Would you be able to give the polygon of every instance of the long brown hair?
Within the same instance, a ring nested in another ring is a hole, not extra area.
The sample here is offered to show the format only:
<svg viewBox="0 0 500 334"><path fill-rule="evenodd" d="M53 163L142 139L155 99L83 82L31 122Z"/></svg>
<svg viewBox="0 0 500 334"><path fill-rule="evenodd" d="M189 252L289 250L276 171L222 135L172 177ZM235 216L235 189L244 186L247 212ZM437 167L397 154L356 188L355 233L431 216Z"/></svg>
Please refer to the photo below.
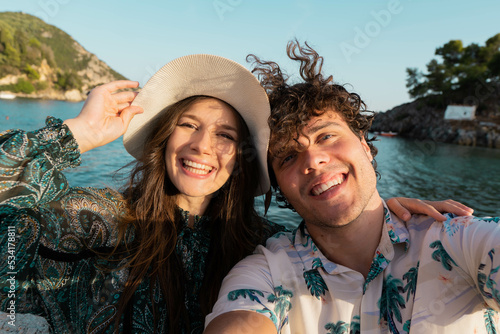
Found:
<svg viewBox="0 0 500 334"><path fill-rule="evenodd" d="M147 276L150 280L150 298L153 298L153 287L158 282L166 302L170 332L175 333L189 329L185 298L183 267L175 252L177 236L182 226L182 219L176 204L177 190L169 179L165 165L165 147L182 113L196 102L211 97L201 96L193 96L180 101L166 109L156 123L156 127L147 141L142 157L138 159L129 179L125 194L129 212L119 225L119 243L127 240L132 231L134 242L127 244L129 276L121 298L115 320L116 326L139 285ZM210 312L217 298L222 280L235 263L252 252L257 244L262 241L264 231L262 221L254 210L254 194L259 183L258 162L254 157L246 159L245 154L252 146L249 130L240 115L234 111L238 117L240 130L235 167L228 181L213 197L204 215L210 217L210 232L211 240L201 292L201 308L204 315ZM153 309L155 322L159 321L158 311Z"/></svg>

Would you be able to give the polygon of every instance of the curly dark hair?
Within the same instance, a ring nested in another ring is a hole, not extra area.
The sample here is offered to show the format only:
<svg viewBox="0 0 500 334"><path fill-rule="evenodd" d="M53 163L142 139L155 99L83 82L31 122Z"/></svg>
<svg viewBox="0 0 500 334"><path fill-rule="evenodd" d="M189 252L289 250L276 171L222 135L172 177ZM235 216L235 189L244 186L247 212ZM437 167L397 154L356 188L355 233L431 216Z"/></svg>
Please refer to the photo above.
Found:
<svg viewBox="0 0 500 334"><path fill-rule="evenodd" d="M271 114L268 121L271 131L268 156L268 167L272 186L276 192L276 198L281 207L286 207L294 210L282 193L277 183L276 178L270 163L274 157L278 157L285 153L284 150L289 146L289 142L297 140L310 119L321 115L330 109L341 115L355 135L366 140L373 157L377 155L377 150L373 143L374 137L368 138L368 132L374 116L372 112L366 111L366 106L358 94L348 92L344 86L334 83L331 75L325 78L322 73L323 58L305 42L305 46L301 46L296 39L287 44L287 53L289 58L300 63L300 75L304 82L289 85L287 82L289 77L283 73L277 63L269 61L264 61L252 54L247 56L247 61L254 63L253 73L257 74L261 83L268 95L271 107ZM373 159L373 166L376 171L376 163Z"/></svg>

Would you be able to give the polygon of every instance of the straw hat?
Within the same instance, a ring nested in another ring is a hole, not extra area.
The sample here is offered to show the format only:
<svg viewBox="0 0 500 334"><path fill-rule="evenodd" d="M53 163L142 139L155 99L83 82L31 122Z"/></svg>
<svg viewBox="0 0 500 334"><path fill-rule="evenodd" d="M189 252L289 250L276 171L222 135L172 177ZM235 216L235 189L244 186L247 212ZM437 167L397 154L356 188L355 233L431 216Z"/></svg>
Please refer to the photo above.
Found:
<svg viewBox="0 0 500 334"><path fill-rule="evenodd" d="M267 122L270 112L270 108L266 92L252 73L241 65L231 60L218 56L203 54L196 54L178 58L168 63L152 76L134 100L133 105L138 105L144 109L144 113L136 115L132 120L123 138L125 148L133 157L138 158L142 153L147 138L155 125L155 121L165 108L190 96L201 95L211 96L224 101L237 110L244 120L250 131L260 168L260 182L256 196L266 193L271 188L267 168L267 154L269 135L269 128Z"/></svg>

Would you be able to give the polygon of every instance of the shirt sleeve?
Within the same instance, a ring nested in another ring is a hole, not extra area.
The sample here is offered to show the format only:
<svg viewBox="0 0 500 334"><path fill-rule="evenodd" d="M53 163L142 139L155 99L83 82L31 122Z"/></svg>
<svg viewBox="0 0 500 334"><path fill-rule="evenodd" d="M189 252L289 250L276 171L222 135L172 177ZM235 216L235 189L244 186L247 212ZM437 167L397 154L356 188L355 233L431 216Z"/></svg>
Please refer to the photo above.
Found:
<svg viewBox="0 0 500 334"><path fill-rule="evenodd" d="M68 183L61 171L66 168L80 165L80 154L77 143L68 127L63 124L61 120L49 117L46 122L46 127L35 131L27 132L20 130L9 130L0 134L0 215L10 213L14 210L31 207L56 200L68 190Z"/></svg>
<svg viewBox="0 0 500 334"><path fill-rule="evenodd" d="M434 259L441 262L447 270L453 270L453 267L457 267L464 271L471 278L483 297L488 306L497 311L500 311L500 233L499 218L482 218L470 216L459 217L451 216L451 218L444 222L441 230L442 236L442 245L437 241L430 245L435 249L433 256Z"/></svg>
<svg viewBox="0 0 500 334"><path fill-rule="evenodd" d="M80 154L77 144L70 131L60 120L48 118L46 127L32 132L26 132L19 130L10 130L0 134L0 249L6 250L0 257L0 276L10 272L28 273L39 257L59 261L78 261L84 258L95 256L94 250L116 246L117 231L116 226L128 210L121 194L110 189L78 188L70 188L62 172L64 168L77 166L80 162ZM132 236L129 232L127 239Z"/></svg>
<svg viewBox="0 0 500 334"><path fill-rule="evenodd" d="M248 257L239 262L229 273L224 280L221 287L218 300L215 305L211 314L206 317L205 327L215 318L220 315L228 312L241 310L257 312L268 317L275 325L278 332L280 332L281 328L288 323L288 312L291 307L290 298L293 296L291 292L284 290L282 286L274 286L269 267L268 259L263 253L269 252L262 246L258 246L255 254Z"/></svg>

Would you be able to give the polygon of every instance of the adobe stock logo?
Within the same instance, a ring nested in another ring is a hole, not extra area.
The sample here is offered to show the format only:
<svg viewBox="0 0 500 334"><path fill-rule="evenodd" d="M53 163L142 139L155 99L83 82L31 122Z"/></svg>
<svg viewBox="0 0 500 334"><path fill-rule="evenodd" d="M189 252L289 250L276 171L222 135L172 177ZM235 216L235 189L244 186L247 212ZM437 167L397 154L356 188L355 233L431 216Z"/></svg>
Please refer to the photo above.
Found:
<svg viewBox="0 0 500 334"><path fill-rule="evenodd" d="M382 29L388 26L392 20L393 16L399 14L403 9L399 0L390 0L387 4L387 9L383 9L379 11L371 11L370 15L374 18L365 24L363 29L357 26L354 29L355 35L352 44L345 42L340 43L340 48L343 54L346 59L347 63L351 63L353 55L358 54L364 49L369 46L372 40L380 35Z"/></svg>
<svg viewBox="0 0 500 334"><path fill-rule="evenodd" d="M214 0L212 4L221 22L222 21L224 20L224 16L226 12L231 12L237 7L242 4L243 0Z"/></svg>
<svg viewBox="0 0 500 334"><path fill-rule="evenodd" d="M37 2L40 7L43 11L38 11L35 15L46 22L50 22L50 18L54 18L59 12L61 5L67 5L72 0L40 0Z"/></svg>

